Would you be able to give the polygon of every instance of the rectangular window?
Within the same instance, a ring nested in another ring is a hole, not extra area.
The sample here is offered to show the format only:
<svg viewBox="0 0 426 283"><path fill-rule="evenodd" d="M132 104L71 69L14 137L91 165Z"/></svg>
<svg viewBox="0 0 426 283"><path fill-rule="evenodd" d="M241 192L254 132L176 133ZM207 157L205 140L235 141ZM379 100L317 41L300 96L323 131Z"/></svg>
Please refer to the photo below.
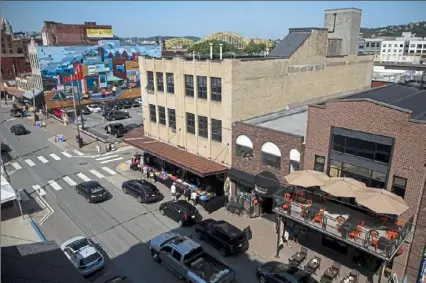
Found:
<svg viewBox="0 0 426 283"><path fill-rule="evenodd" d="M324 172L325 166L325 157L321 156L319 156L315 155L315 159L314 168L315 171Z"/></svg>
<svg viewBox="0 0 426 283"><path fill-rule="evenodd" d="M150 120L151 122L155 122L155 123L157 122L156 113L156 106L152 104L149 104L150 116Z"/></svg>
<svg viewBox="0 0 426 283"><path fill-rule="evenodd" d="M197 84L198 98L203 99L207 99L207 77L205 76L197 76Z"/></svg>
<svg viewBox="0 0 426 283"><path fill-rule="evenodd" d="M211 79L211 100L214 101L221 102L222 90L221 78L217 78L213 77Z"/></svg>
<svg viewBox="0 0 426 283"><path fill-rule="evenodd" d="M163 125L166 125L166 118L165 107L161 106L158 106L159 118L159 123Z"/></svg>
<svg viewBox="0 0 426 283"><path fill-rule="evenodd" d="M185 75L185 95L190 97L194 97L194 79L192 75Z"/></svg>
<svg viewBox="0 0 426 283"><path fill-rule="evenodd" d="M391 192L403 198L405 197L405 193L407 184L407 180L408 179L395 176L394 175L393 182Z"/></svg>
<svg viewBox="0 0 426 283"><path fill-rule="evenodd" d="M164 92L164 87L163 74L162 72L158 72L156 73L157 79L157 91L162 92Z"/></svg>
<svg viewBox="0 0 426 283"><path fill-rule="evenodd" d="M262 164L265 165L275 168L279 170L280 168L281 157L273 155L268 153L262 152Z"/></svg>
<svg viewBox="0 0 426 283"><path fill-rule="evenodd" d="M211 132L212 140L219 142L222 142L222 122L221 120L211 119Z"/></svg>
<svg viewBox="0 0 426 283"><path fill-rule="evenodd" d="M176 118L175 109L168 109L168 115L169 123L169 127L173 129L176 129Z"/></svg>
<svg viewBox="0 0 426 283"><path fill-rule="evenodd" d="M154 90L154 75L152 71L148 71L147 74L147 91L149 91L153 92Z"/></svg>
<svg viewBox="0 0 426 283"><path fill-rule="evenodd" d="M237 144L236 145L236 156L243 158L246 158L251 160L253 155L253 148L250 147Z"/></svg>
<svg viewBox="0 0 426 283"><path fill-rule="evenodd" d="M366 47L370 47L370 43L366 43Z"/></svg>
<svg viewBox="0 0 426 283"><path fill-rule="evenodd" d="M175 94L174 93L174 77L173 73L166 73L167 87L167 93Z"/></svg>
<svg viewBox="0 0 426 283"><path fill-rule="evenodd" d="M201 137L208 138L208 118L204 116L200 116L199 114L198 119L198 135Z"/></svg>
<svg viewBox="0 0 426 283"><path fill-rule="evenodd" d="M187 133L194 134L195 134L195 115L191 113L186 113L186 123Z"/></svg>

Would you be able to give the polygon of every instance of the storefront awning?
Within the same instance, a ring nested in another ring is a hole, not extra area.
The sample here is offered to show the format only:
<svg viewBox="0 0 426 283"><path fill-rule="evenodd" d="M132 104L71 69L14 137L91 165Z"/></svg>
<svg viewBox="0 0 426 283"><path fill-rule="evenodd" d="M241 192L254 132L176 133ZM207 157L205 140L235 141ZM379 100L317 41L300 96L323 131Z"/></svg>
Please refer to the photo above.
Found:
<svg viewBox="0 0 426 283"><path fill-rule="evenodd" d="M254 189L255 185L254 183L255 177L255 176L250 174L246 172L235 168L231 168L228 174L228 176L230 179L235 181L246 187L253 189Z"/></svg>
<svg viewBox="0 0 426 283"><path fill-rule="evenodd" d="M268 171L264 171L255 176L255 191L258 195L268 197L273 197L273 196L281 186L281 185L277 177L273 173Z"/></svg>
<svg viewBox="0 0 426 283"><path fill-rule="evenodd" d="M123 81L123 79L113 76L108 76L107 79L108 82L116 82Z"/></svg>
<svg viewBox="0 0 426 283"><path fill-rule="evenodd" d="M130 138L124 139L126 143L132 145L174 165L193 173L201 177L204 177L228 172L229 168L221 164L203 157L196 155L163 142L150 138L142 136L139 138Z"/></svg>
<svg viewBox="0 0 426 283"><path fill-rule="evenodd" d="M43 93L43 90L37 89L38 88L33 88L33 89L29 91L25 91L23 95L25 98L29 99L33 99L33 98L38 96Z"/></svg>
<svg viewBox="0 0 426 283"><path fill-rule="evenodd" d="M17 97L22 97L24 95L24 91L16 90L8 90L7 92L11 95Z"/></svg>

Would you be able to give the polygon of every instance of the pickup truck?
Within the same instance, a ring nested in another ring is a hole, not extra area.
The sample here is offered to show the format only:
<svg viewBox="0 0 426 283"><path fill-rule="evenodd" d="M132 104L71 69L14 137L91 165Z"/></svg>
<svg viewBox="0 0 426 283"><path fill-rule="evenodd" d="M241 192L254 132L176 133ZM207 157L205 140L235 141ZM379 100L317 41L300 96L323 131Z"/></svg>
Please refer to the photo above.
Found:
<svg viewBox="0 0 426 283"><path fill-rule="evenodd" d="M181 279L185 280L189 283L228 283L235 282L235 273L228 265L206 253L201 246L190 238L185 236L181 236L172 232L167 232L154 237L150 242L150 250L155 262L162 263L166 266Z"/></svg>

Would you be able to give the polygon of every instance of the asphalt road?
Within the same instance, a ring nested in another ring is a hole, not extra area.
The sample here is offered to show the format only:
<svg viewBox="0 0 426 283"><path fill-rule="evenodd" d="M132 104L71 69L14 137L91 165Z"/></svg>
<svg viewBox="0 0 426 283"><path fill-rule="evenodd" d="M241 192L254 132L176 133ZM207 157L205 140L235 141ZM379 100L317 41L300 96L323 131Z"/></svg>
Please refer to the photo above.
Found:
<svg viewBox="0 0 426 283"><path fill-rule="evenodd" d="M43 223L39 224L42 232L48 240L54 240L59 244L68 239L78 235L84 235L92 238L102 249L110 259L104 270L108 270L116 267L134 282L150 283L155 282L165 282L169 283L180 282L169 270L153 261L146 244L151 238L163 232L172 231L187 235L192 233L192 228L178 228L178 224L166 217L161 216L158 210L159 203L149 204L139 204L133 197L122 194L121 189L109 181L110 176L119 174L114 170L119 163L129 159L136 150L123 151L99 157L85 155L78 151L70 151L65 153L55 145L46 140L50 137L48 129L32 128L30 119L23 119L18 121L28 127L32 133L22 136L11 135L8 129L17 120L5 122L0 125L0 131L12 151L8 153L9 161L7 166L12 186L23 189L31 196L44 198L54 211ZM255 268L264 260L249 252L225 259L236 271L238 282L250 283L258 282L255 276ZM90 204L82 197L75 192L75 184L89 179L98 181L112 194L112 198L102 204ZM203 243L206 250L219 258L218 252L208 245ZM39 186L45 191L35 191L33 186ZM1 120L11 118L2 114ZM89 279L95 278L96 274Z"/></svg>

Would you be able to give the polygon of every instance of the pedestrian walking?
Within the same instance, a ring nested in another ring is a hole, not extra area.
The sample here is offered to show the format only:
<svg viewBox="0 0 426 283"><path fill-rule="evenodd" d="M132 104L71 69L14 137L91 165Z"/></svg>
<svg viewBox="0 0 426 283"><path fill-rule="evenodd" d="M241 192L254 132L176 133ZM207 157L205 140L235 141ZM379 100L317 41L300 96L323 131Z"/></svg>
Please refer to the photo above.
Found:
<svg viewBox="0 0 426 283"><path fill-rule="evenodd" d="M144 179L148 180L148 167L146 166L145 165L142 169L143 174L142 174Z"/></svg>
<svg viewBox="0 0 426 283"><path fill-rule="evenodd" d="M300 234L300 229L296 226L294 230L293 237L292 241L293 241L294 244L299 245L298 238L299 232Z"/></svg>
<svg viewBox="0 0 426 283"><path fill-rule="evenodd" d="M283 243L285 243L289 249L290 247L291 249L291 247L288 241L289 239L289 231L288 233L287 228L284 232L283 239Z"/></svg>
<svg viewBox="0 0 426 283"><path fill-rule="evenodd" d="M193 190L190 196L191 199L194 206L197 204L197 200L198 196L195 190Z"/></svg>
<svg viewBox="0 0 426 283"><path fill-rule="evenodd" d="M151 169L149 173L149 177L152 182L154 182L154 177L155 175L153 169Z"/></svg>
<svg viewBox="0 0 426 283"><path fill-rule="evenodd" d="M191 191L187 185L185 188L185 191L184 195L186 199L186 201L188 201L189 203L191 196Z"/></svg>
<svg viewBox="0 0 426 283"><path fill-rule="evenodd" d="M101 155L101 147L99 143L99 141L96 146L97 151L98 155Z"/></svg>
<svg viewBox="0 0 426 283"><path fill-rule="evenodd" d="M171 187L172 200L175 201L177 200L176 195L176 184L174 181Z"/></svg>

